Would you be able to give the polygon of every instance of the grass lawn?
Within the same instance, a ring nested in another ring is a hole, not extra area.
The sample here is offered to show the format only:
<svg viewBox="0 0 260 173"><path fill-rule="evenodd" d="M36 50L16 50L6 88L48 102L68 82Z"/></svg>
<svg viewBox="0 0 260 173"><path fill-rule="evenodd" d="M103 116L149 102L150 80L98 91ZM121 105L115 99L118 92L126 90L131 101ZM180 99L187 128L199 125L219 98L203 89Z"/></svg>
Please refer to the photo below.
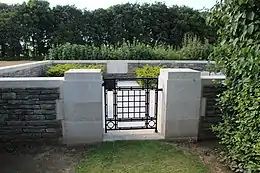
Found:
<svg viewBox="0 0 260 173"><path fill-rule="evenodd" d="M210 172L208 168L203 164L198 156L194 154L184 150L182 150L171 144L166 142L160 141L119 141L115 142L105 142L99 145L92 148L85 153L85 157L77 164L77 173L144 173L206 173Z"/></svg>

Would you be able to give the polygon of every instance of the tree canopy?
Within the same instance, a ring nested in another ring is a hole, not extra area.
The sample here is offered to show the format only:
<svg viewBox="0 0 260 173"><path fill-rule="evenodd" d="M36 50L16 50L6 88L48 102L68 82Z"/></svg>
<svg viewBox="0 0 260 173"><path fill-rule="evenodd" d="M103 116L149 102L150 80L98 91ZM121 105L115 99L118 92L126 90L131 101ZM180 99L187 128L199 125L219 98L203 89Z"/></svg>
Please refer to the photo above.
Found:
<svg viewBox="0 0 260 173"><path fill-rule="evenodd" d="M183 37L185 33L190 33L198 35L202 39L206 38L211 42L215 42L216 35L213 29L207 26L204 18L205 14L191 8L184 6L173 6L169 7L162 3L146 4L133 4L129 3L112 6L106 9L97 9L92 11L82 10L70 5L50 7L48 1L40 0L29 0L27 3L11 5L0 3L0 57L41 57L46 55L51 47L55 47L59 45L67 43L76 44L91 44L98 46L104 44L115 45L122 44L124 40L132 42L138 40L143 43L148 44L152 46L160 44L165 44L180 48Z"/></svg>

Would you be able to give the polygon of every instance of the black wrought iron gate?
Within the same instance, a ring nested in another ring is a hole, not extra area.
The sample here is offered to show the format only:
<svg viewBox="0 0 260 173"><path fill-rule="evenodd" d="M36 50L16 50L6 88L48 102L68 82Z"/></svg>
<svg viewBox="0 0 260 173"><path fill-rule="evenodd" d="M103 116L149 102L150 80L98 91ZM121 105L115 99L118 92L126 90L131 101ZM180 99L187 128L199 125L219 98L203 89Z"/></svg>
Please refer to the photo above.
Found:
<svg viewBox="0 0 260 173"><path fill-rule="evenodd" d="M155 132L157 132L157 123L158 101L158 92L162 90L158 88L158 78L104 78L104 84L103 82L104 92L104 102L105 124L105 132L112 130L123 130L146 129L155 129Z"/></svg>

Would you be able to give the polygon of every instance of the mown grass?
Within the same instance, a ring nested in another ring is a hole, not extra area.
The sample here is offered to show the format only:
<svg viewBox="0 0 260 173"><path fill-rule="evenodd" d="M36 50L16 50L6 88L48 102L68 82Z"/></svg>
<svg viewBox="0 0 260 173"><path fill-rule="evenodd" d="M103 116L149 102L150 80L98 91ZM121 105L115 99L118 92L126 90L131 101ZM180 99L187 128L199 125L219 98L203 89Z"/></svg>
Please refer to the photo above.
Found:
<svg viewBox="0 0 260 173"><path fill-rule="evenodd" d="M209 169L203 164L198 156L194 154L184 150L179 149L173 145L163 141L119 141L115 142L105 142L87 151L85 157L78 163L77 168L77 173L208 173Z"/></svg>

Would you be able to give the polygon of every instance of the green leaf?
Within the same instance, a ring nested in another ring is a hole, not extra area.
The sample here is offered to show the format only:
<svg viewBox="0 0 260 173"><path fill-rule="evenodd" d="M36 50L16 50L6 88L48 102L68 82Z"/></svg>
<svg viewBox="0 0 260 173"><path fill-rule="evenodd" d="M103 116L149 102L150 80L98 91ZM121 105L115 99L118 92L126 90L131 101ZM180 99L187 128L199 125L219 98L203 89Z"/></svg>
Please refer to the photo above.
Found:
<svg viewBox="0 0 260 173"><path fill-rule="evenodd" d="M252 25L249 25L248 29L247 27L247 32L250 34L252 34L254 30L254 24L250 24Z"/></svg>
<svg viewBox="0 0 260 173"><path fill-rule="evenodd" d="M247 16L247 19L252 20L254 20L255 14L252 10Z"/></svg>
<svg viewBox="0 0 260 173"><path fill-rule="evenodd" d="M236 38L233 42L233 46L236 46L237 42L238 42L239 38Z"/></svg>

